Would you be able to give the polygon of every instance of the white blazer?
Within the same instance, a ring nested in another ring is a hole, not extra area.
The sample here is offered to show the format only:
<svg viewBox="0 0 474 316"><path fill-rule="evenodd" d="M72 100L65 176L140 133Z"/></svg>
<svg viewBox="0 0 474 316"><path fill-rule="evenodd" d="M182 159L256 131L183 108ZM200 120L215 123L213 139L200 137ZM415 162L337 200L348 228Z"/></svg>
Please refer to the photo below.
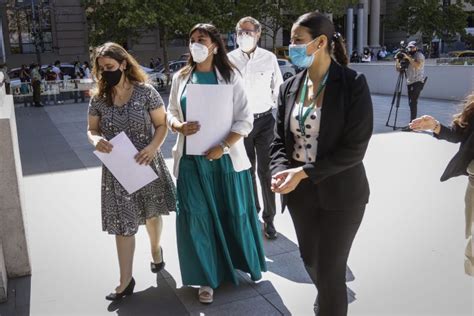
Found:
<svg viewBox="0 0 474 316"><path fill-rule="evenodd" d="M217 69L215 68L218 84L229 84L233 85L233 122L231 127L231 131L246 137L251 131L253 127L253 114L248 106L247 98L243 86L242 78L239 74L234 72L231 77L230 83L227 83ZM190 75L181 76L182 70L174 75L172 83L167 111L167 124L169 129L173 132L172 125L175 122L183 122L184 118L180 102L181 96L189 79ZM229 153L234 170L238 172L249 169L251 165L244 146L243 137L231 147ZM176 143L172 150L172 155L174 160L173 173L176 178L178 178L180 160L183 155L184 149L184 144L185 136L179 133Z"/></svg>

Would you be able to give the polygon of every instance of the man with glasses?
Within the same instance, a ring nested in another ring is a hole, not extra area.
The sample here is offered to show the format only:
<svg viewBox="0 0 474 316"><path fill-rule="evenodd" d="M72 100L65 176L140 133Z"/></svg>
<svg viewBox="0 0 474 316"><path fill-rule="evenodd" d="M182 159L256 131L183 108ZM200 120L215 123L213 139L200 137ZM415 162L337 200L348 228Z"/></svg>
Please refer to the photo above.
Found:
<svg viewBox="0 0 474 316"><path fill-rule="evenodd" d="M278 236L273 221L276 211L275 196L271 189L271 174L269 168L269 155L270 145L273 140L273 132L275 121L273 114L280 86L283 80L276 56L272 53L257 46L258 41L261 35L261 24L255 19L251 17L244 17L237 24L236 28L238 48L228 54L229 58L242 74L249 105L254 114L254 126L252 131L244 140L247 154L252 165L252 175L257 212L261 211L256 182L256 171L257 171L261 186L263 201L264 236L269 239L274 239Z"/></svg>

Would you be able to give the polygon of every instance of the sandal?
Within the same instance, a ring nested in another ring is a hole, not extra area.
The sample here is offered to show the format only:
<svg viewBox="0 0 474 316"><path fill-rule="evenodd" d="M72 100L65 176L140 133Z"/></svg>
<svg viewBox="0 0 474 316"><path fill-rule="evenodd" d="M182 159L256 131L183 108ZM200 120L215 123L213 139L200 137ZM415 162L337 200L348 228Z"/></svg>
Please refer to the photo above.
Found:
<svg viewBox="0 0 474 316"><path fill-rule="evenodd" d="M207 286L203 286L199 288L198 294L200 303L207 304L211 304L213 301L213 289Z"/></svg>

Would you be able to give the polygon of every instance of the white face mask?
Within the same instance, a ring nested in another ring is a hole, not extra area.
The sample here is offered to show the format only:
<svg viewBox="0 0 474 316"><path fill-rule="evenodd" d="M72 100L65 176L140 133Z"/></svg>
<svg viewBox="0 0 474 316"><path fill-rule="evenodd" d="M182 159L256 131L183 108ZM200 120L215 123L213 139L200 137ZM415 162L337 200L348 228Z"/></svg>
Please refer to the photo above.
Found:
<svg viewBox="0 0 474 316"><path fill-rule="evenodd" d="M205 61L209 55L209 51L208 47L202 44L198 43L191 43L189 47L193 60L197 63L201 63Z"/></svg>
<svg viewBox="0 0 474 316"><path fill-rule="evenodd" d="M242 35L237 37L237 43L242 51L246 53L254 49L256 42L254 37L247 35Z"/></svg>

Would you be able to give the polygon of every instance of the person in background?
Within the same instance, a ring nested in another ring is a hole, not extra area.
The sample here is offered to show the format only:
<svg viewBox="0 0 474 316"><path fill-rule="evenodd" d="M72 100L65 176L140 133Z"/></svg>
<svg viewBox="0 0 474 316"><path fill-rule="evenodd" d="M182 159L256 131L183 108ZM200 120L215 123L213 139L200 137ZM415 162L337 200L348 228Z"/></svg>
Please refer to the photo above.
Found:
<svg viewBox="0 0 474 316"><path fill-rule="evenodd" d="M4 73L3 74L3 82L5 86L6 95L7 94L11 94L10 87L10 78L8 74L8 68L6 63L0 63L0 72Z"/></svg>
<svg viewBox="0 0 474 316"><path fill-rule="evenodd" d="M52 68L53 72L57 73L56 74L56 81L62 81L64 79L63 76L64 75L60 68L60 66L61 64L59 60L56 60Z"/></svg>
<svg viewBox="0 0 474 316"><path fill-rule="evenodd" d="M92 79L91 71L90 66L88 61L84 61L83 65L82 68L83 66L84 78L87 79Z"/></svg>
<svg viewBox="0 0 474 316"><path fill-rule="evenodd" d="M56 95L54 90L53 92L54 87L57 85L56 82L57 75L52 69L52 65L50 65L46 68L45 77L45 82L47 97L48 104L49 104L51 96L51 94L53 94L55 103L56 103Z"/></svg>
<svg viewBox="0 0 474 316"><path fill-rule="evenodd" d="M363 50L363 52L361 60L362 63L367 63L371 62L372 58L370 49L367 47L366 46Z"/></svg>
<svg viewBox="0 0 474 316"><path fill-rule="evenodd" d="M58 86L58 90L59 92L57 98L57 103L61 104L63 101L61 97L61 89L64 88L64 84L63 79L64 81L64 75L60 67L61 65L60 61L58 60L57 59L54 63L52 70L56 73L56 81Z"/></svg>
<svg viewBox="0 0 474 316"><path fill-rule="evenodd" d="M152 58L150 59L149 68L154 69L155 69L156 66L154 58Z"/></svg>
<svg viewBox="0 0 474 316"><path fill-rule="evenodd" d="M82 91L78 91L79 88L79 84L80 80L84 78L84 71L79 61L75 61L77 62L74 62L74 74L71 79L75 80L74 81L74 88L77 90L73 92L74 96L75 103L79 102L78 101L78 95L82 96L81 97L81 101L85 103L85 92L81 90Z"/></svg>
<svg viewBox="0 0 474 316"><path fill-rule="evenodd" d="M275 194L270 190L271 174L269 168L269 155L270 145L273 140L273 129L275 121L272 111L276 106L279 88L283 80L276 56L272 53L259 47L257 43L261 35L261 23L252 17L244 17L236 25L237 41L239 48L227 54L230 60L238 69L244 78L244 86L250 108L254 116L253 130L244 140L247 155L252 165L252 178L257 212L260 212L261 208L258 196L256 172L260 181L263 200L263 211L262 218L264 222L264 235L269 239L275 239L278 235L273 223L276 212Z"/></svg>
<svg viewBox="0 0 474 316"><path fill-rule="evenodd" d="M84 72L83 68L80 63L81 62L78 61L74 62L74 71L75 79L80 79L84 78Z"/></svg>
<svg viewBox="0 0 474 316"><path fill-rule="evenodd" d="M289 53L292 63L307 69L286 81L280 88L274 140L271 147L272 190L283 196L282 207L288 207L293 221L303 263L318 292L314 307L317 316L346 316L348 309L348 290L346 284L347 260L355 237L363 218L369 195L369 186L363 161L373 130L373 113L371 96L365 77L347 67L348 60L343 39L335 30L333 23L322 13L312 12L300 16L291 28L291 43Z"/></svg>
<svg viewBox="0 0 474 316"><path fill-rule="evenodd" d="M52 65L49 65L46 69L45 75L45 79L47 82L51 82L56 81L57 75L52 69L53 68Z"/></svg>
<svg viewBox="0 0 474 316"><path fill-rule="evenodd" d="M377 55L378 59L381 60L385 60L388 54L387 49L386 51L386 46L382 46L382 47L379 51Z"/></svg>
<svg viewBox="0 0 474 316"><path fill-rule="evenodd" d="M21 84L20 91L21 94L28 94L29 92L28 82L30 81L30 75L26 65L22 63L19 75L20 80Z"/></svg>
<svg viewBox="0 0 474 316"><path fill-rule="evenodd" d="M173 152L174 162L174 174L177 180L178 211L176 221L179 260L183 285L199 285L198 298L201 303L212 303L214 290L227 280L239 284L237 269L250 274L252 280L259 280L262 276L261 272L266 270L266 265L262 239L255 207L250 169L251 165L246 153L242 138L252 131L253 115L248 105L241 77L228 58L221 35L215 26L208 24L196 24L189 33L189 48L191 55L186 66L176 73L172 81L168 110L168 125L172 131L179 133ZM227 85L233 88L233 117L230 131L218 145L212 147L203 155L188 155L185 144L188 136L199 133L200 123L187 120L188 84L211 85Z"/></svg>
<svg viewBox="0 0 474 316"><path fill-rule="evenodd" d="M157 57L155 65L155 68L159 68L162 64L162 59L159 57Z"/></svg>
<svg viewBox="0 0 474 316"><path fill-rule="evenodd" d="M418 50L416 41L412 41L407 44L408 54L401 53L404 57L409 63L408 67L406 70L407 85L409 106L410 108L410 121L413 121L417 116L417 109L418 99L424 86L425 81L426 79L424 75L424 66L425 58L423 54ZM396 70L400 72L401 68L399 59L397 57L396 62ZM407 126L402 129L404 131L411 131L410 127Z"/></svg>
<svg viewBox="0 0 474 316"><path fill-rule="evenodd" d="M118 181L107 167L103 166L101 191L102 201L102 230L115 236L120 272L120 282L113 293L106 296L107 300L115 301L133 293L135 285L133 274L133 260L135 248L135 235L141 225L145 225L149 236L152 261L149 268L156 274L164 268L163 250L161 246L162 216L176 210L176 201L175 188L160 149L167 134L165 106L160 95L151 85L147 84L147 76L134 58L121 46L115 43L108 42L97 48L94 56L93 67L94 76L97 80L97 86L90 101L88 112L88 128L87 135L90 143L100 152L109 153L114 150L110 140L121 133L125 133L138 151L135 160L139 165L149 165L158 176L158 178L137 191L130 194Z"/></svg>
<svg viewBox="0 0 474 316"><path fill-rule="evenodd" d="M42 78L40 73L39 70L39 65L35 63L32 63L30 67L30 74L33 93L33 98L34 106L37 107L44 107L41 103L41 82Z"/></svg>
<svg viewBox="0 0 474 316"><path fill-rule="evenodd" d="M465 237L468 241L465 252L466 259L465 262L465 273L474 277L474 251L473 247L474 217L474 92L465 99L463 110L458 114L454 116L451 126L446 126L442 124L432 116L425 115L412 121L409 126L413 131L430 130L435 138L445 140L454 143L460 143L459 150L450 161L442 175L440 180L445 181L451 178L459 176L468 176L468 182L465 197Z"/></svg>
<svg viewBox="0 0 474 316"><path fill-rule="evenodd" d="M350 60L351 63L360 63L361 61L360 56L358 52L359 51L354 50L351 55Z"/></svg>

